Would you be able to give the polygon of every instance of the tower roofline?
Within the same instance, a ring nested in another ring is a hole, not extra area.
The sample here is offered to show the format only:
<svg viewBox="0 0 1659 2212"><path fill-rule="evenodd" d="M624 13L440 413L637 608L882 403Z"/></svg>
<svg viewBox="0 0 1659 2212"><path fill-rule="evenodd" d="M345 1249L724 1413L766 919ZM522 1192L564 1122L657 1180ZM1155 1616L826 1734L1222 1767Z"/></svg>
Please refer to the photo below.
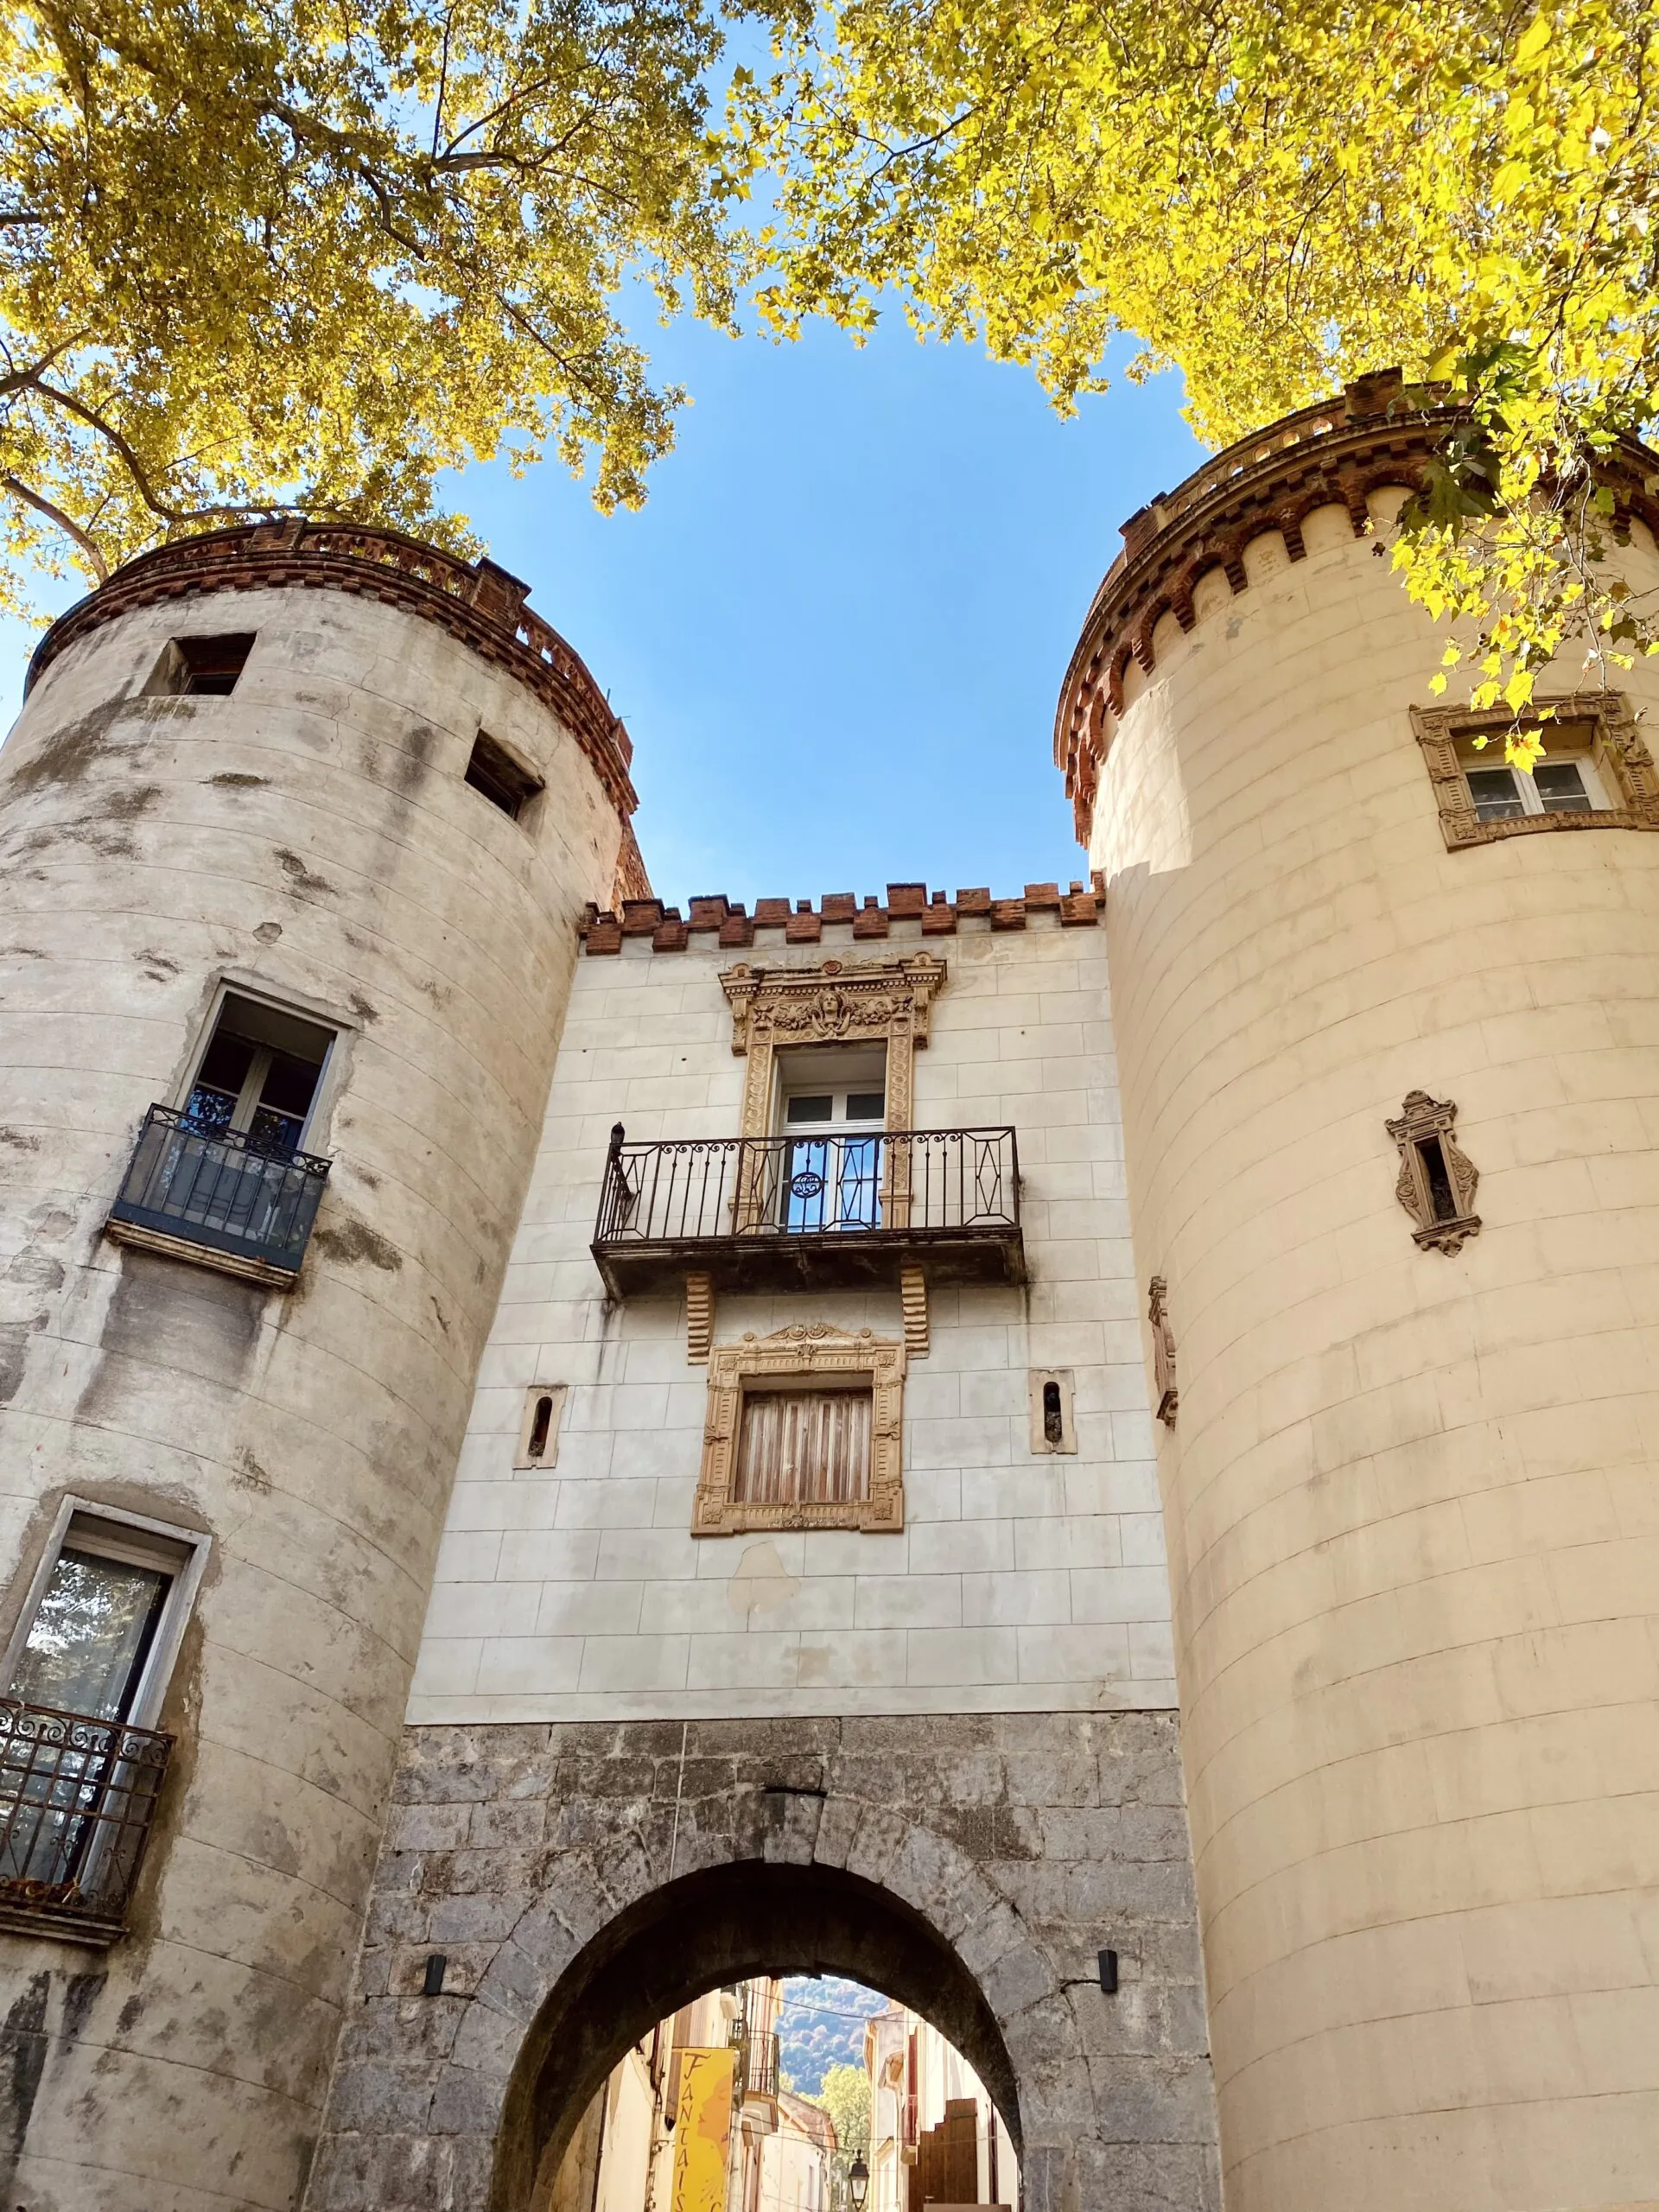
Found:
<svg viewBox="0 0 1659 2212"><path fill-rule="evenodd" d="M25 691L67 647L89 632L141 607L196 595L297 586L368 595L433 621L491 663L506 669L555 713L575 737L625 823L639 803L629 775L632 743L581 657L549 623L528 607L529 586L486 558L472 563L391 529L289 519L218 530L171 543L136 556L51 625L32 658Z"/></svg>
<svg viewBox="0 0 1659 2212"><path fill-rule="evenodd" d="M1124 543L1094 596L1061 688L1054 731L1054 758L1065 778L1079 842L1087 842L1098 772L1109 742L1109 720L1123 711L1123 679L1132 658L1149 677L1156 665L1152 634L1163 616L1173 613L1185 632L1196 625L1192 589L1205 572L1220 568L1236 594L1247 588L1243 548L1264 531L1281 531L1293 563L1306 556L1300 525L1316 507L1344 505L1356 537L1369 526L1368 494L1387 485L1419 483L1425 465L1463 413L1444 401L1445 386L1408 387L1397 369L1357 378L1336 397L1298 410L1220 452L1174 489L1144 505L1121 526ZM1637 517L1652 527L1659 523L1659 481L1655 455L1635 438L1626 438L1599 465L1616 496L1615 530Z"/></svg>

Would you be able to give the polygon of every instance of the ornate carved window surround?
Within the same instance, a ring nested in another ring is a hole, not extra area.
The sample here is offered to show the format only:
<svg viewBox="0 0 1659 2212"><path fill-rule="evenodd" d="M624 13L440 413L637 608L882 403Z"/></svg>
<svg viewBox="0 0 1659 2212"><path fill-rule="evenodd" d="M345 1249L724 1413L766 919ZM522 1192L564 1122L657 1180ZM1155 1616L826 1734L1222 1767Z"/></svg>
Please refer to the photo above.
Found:
<svg viewBox="0 0 1659 2212"><path fill-rule="evenodd" d="M1148 1315L1154 1352L1154 1382L1158 1399L1156 1417L1173 1431L1176 1424L1179 1409L1177 1352L1169 1317L1167 1281L1163 1275L1154 1275L1148 1285Z"/></svg>
<svg viewBox="0 0 1659 2212"><path fill-rule="evenodd" d="M1414 1090L1404 1098L1401 1116L1386 1121L1386 1129L1398 1149L1401 1165L1395 1191L1397 1200L1414 1223L1414 1241L1422 1249L1436 1249L1449 1255L1457 1254L1465 1240L1478 1234L1482 1221L1473 1208L1479 1173L1455 1141L1456 1103L1436 1101L1423 1090Z"/></svg>
<svg viewBox="0 0 1659 2212"><path fill-rule="evenodd" d="M1480 736L1495 741L1480 758L1495 767L1503 766L1503 739L1516 720L1510 709L1411 709L1412 719L1434 790L1442 833L1448 851L1541 832L1602 829L1659 829L1659 775L1625 696L1600 692L1538 699L1536 706L1551 710L1547 719L1535 713L1522 717L1523 726L1539 729L1548 760L1551 729L1587 722L1595 732L1587 755L1611 804L1586 812L1548 812L1482 821L1478 817L1459 747Z"/></svg>
<svg viewBox="0 0 1659 2212"><path fill-rule="evenodd" d="M793 1325L762 1338L750 1332L738 1343L719 1345L711 1351L704 1443L693 1514L693 1536L715 1537L765 1529L844 1529L892 1534L903 1530L902 1405L906 1354L904 1344L876 1338L868 1329L852 1333L820 1323ZM845 1502L749 1503L734 1497L745 1395L753 1391L839 1384L854 1387L868 1382L872 1399L870 1461L867 1496Z"/></svg>
<svg viewBox="0 0 1659 2212"><path fill-rule="evenodd" d="M897 962L848 965L832 958L810 967L771 969L740 963L723 972L720 979L733 1014L733 1053L747 1058L741 1135L748 1139L771 1135L775 1082L775 1053L779 1047L858 1042L887 1043L886 1121L888 1129L905 1130L913 1126L913 1058L916 1048L927 1043L931 1001L946 980L946 963L925 951Z"/></svg>

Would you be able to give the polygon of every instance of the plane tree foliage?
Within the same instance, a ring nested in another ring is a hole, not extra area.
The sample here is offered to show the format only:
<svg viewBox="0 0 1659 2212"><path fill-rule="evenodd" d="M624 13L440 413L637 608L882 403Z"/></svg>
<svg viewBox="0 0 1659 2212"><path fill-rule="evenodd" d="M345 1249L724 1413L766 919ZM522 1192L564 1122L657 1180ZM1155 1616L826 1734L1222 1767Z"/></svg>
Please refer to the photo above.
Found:
<svg viewBox="0 0 1659 2212"><path fill-rule="evenodd" d="M1062 410L1098 388L1110 340L1135 334L1134 376L1179 367L1199 435L1222 443L1379 366L1449 385L1467 407L1394 547L1408 588L1448 626L1447 663L1480 700L1525 707L1537 671L1560 651L1606 671L1659 644L1659 609L1620 581L1595 455L1659 412L1658 11L1639 0L20 0L0 31L0 589L16 601L31 569L76 567L94 581L146 543L226 521L291 511L394 523L464 546L465 524L441 511L442 472L503 451L520 467L547 450L590 475L601 506L637 503L683 395L658 384L621 312L639 285L726 328L758 264L760 316L779 334L824 315L861 334L893 299L924 334L981 338L996 357L1028 365ZM733 71L724 41L738 16L751 63Z"/></svg>
<svg viewBox="0 0 1659 2212"><path fill-rule="evenodd" d="M1469 413L1406 514L1393 556L1412 594L1448 625L1447 667L1464 662L1478 702L1526 706L1538 671L1560 651L1605 672L1656 646L1657 608L1619 578L1596 453L1659 412L1659 20L1649 0L829 0L827 18L801 9L779 19L770 66L739 77L736 123L754 173L779 175L761 306L779 330L825 313L861 333L893 295L924 334L982 336L995 356L1029 365L1062 410L1100 386L1108 343L1125 331L1141 341L1129 375L1179 367L1200 436L1228 442L1370 370L1399 365L1412 382L1448 384ZM1517 728L1511 753L1529 765L1536 744Z"/></svg>
<svg viewBox="0 0 1659 2212"><path fill-rule="evenodd" d="M443 468L504 450L521 465L548 448L592 476L601 506L638 503L646 467L671 443L677 391L658 387L618 315L618 295L632 281L729 326L740 259L728 214L732 185L711 144L709 78L721 33L698 0L22 0L0 30L0 480L6 533L4 587L14 603L30 571L73 565L95 582L134 551L167 537L284 511L393 523L466 545L465 526L438 513L434 481Z"/></svg>
<svg viewBox="0 0 1659 2212"><path fill-rule="evenodd" d="M836 2129L838 2156L844 2172L855 2157L868 2154L870 2139L871 2083L864 2066L837 2061L824 2069L820 2092L804 2100L818 2107L828 2114Z"/></svg>

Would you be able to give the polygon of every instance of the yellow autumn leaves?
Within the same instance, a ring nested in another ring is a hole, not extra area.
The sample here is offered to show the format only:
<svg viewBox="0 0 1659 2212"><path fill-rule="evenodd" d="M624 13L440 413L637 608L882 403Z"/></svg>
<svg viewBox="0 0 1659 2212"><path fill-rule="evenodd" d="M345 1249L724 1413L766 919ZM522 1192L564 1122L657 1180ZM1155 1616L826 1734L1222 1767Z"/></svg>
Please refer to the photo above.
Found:
<svg viewBox="0 0 1659 2212"><path fill-rule="evenodd" d="M981 328L994 353L1030 363L1062 407L1094 387L1111 335L1133 332L1145 348L1130 374L1173 363L1185 372L1194 428L1220 443L1364 372L1397 364L1411 380L1450 379L1473 411L1470 435L1415 509L1395 557L1408 590L1454 629L1454 655L1484 702L1527 703L1535 671L1558 650L1605 669L1655 645L1655 610L1618 581L1592 469L1599 448L1648 422L1659 403L1659 283L1656 283L1659 19L1644 0L1555 0L1542 10L1459 0L836 0L832 26L786 25L775 42L773 74L739 96L741 126L756 169L783 173L764 307L781 328L821 311L863 325L884 289L897 289L921 328L952 334Z"/></svg>
<svg viewBox="0 0 1659 2212"><path fill-rule="evenodd" d="M745 67L729 69L724 22L697 0L27 0L8 23L0 112L0 465L14 588L29 566L70 558L92 575L158 537L281 507L374 518L457 539L435 495L443 469L496 450L593 467L601 504L637 500L681 395L658 388L617 308L630 283L729 327L746 284L776 332L821 314L859 333L892 301L925 334L979 335L997 356L1028 365L1063 409L1095 388L1115 334L1139 339L1130 376L1178 365L1199 435L1224 442L1378 366L1453 384L1470 410L1394 550L1405 587L1449 627L1456 681L1519 708L1553 653L1613 667L1656 645L1656 610L1618 580L1595 454L1659 410L1659 14L1638 0L727 0L726 16L745 15Z"/></svg>
<svg viewBox="0 0 1659 2212"><path fill-rule="evenodd" d="M442 513L435 487L442 469L504 449L521 461L549 448L593 473L601 505L638 501L648 466L670 443L677 392L658 388L616 308L629 280L728 324L740 271L706 80L721 35L698 4L531 0L22 0L0 29L0 488L6 534L0 588L15 604L32 571L71 563L91 579L154 540L278 510L377 519L464 544L464 527Z"/></svg>

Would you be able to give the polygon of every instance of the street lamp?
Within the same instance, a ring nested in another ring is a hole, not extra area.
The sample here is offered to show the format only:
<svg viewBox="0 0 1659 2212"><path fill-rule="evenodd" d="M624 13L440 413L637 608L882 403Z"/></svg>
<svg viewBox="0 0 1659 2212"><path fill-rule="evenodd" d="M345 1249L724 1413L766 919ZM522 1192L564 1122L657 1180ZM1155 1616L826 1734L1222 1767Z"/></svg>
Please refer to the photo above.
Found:
<svg viewBox="0 0 1659 2212"><path fill-rule="evenodd" d="M868 2170L863 2156L860 2154L856 2155L849 2171L848 2178L849 2193L854 2212L862 2212L869 2180Z"/></svg>

